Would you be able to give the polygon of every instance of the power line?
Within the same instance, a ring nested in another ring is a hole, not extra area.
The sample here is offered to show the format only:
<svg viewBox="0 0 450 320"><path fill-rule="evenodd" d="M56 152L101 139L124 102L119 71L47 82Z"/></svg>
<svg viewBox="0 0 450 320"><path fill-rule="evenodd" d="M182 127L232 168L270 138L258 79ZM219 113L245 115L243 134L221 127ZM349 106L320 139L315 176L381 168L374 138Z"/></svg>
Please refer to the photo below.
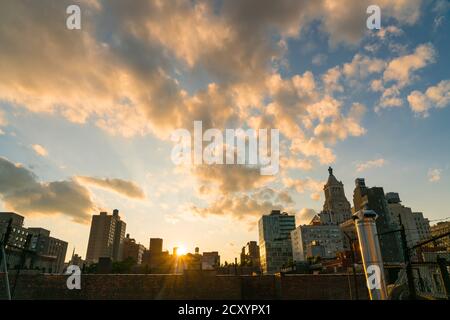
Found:
<svg viewBox="0 0 450 320"><path fill-rule="evenodd" d="M429 222L442 221L450 219L450 217L446 217L446 218L439 219L429 220Z"/></svg>

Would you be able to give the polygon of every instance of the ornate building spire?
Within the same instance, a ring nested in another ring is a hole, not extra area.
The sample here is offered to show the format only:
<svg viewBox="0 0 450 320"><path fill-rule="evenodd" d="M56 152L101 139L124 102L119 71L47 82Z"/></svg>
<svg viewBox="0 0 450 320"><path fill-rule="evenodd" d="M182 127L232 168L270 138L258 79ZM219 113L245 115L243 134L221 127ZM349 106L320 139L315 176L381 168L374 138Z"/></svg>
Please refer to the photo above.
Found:
<svg viewBox="0 0 450 320"><path fill-rule="evenodd" d="M351 218L351 206L345 195L343 182L337 180L333 174L333 170L330 166L328 169L329 175L327 182L324 186L325 199L321 216L322 223L329 224L339 224Z"/></svg>

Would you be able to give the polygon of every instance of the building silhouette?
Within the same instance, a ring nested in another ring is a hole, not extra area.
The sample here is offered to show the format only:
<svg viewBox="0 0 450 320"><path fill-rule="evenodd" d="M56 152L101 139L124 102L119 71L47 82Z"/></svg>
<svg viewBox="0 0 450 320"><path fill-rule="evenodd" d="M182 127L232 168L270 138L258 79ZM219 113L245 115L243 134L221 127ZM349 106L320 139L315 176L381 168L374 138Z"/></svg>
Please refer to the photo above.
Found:
<svg viewBox="0 0 450 320"><path fill-rule="evenodd" d="M214 270L220 267L220 256L218 252L217 251L214 251L210 252L203 252L201 259L201 266L202 270Z"/></svg>
<svg viewBox="0 0 450 320"><path fill-rule="evenodd" d="M27 228L23 226L24 221L24 217L14 212L0 212L0 243L6 241L6 234L9 223L11 220L11 232L5 245L5 249L7 257L7 266L11 269L26 269L39 270L46 273L62 273L64 269L64 263L66 255L68 243L62 240L50 236L50 231L42 228Z"/></svg>
<svg viewBox="0 0 450 320"><path fill-rule="evenodd" d="M112 215L108 215L107 212L102 212L98 215L93 215L92 219L86 258L86 263L97 263L100 257L105 258L109 258L113 261L121 261L122 259L123 243L125 235L126 223L122 221L119 215L119 211L115 209Z"/></svg>
<svg viewBox="0 0 450 320"><path fill-rule="evenodd" d="M383 262L388 263L399 263L404 261L402 251L401 241L399 232L391 232L397 230L399 226L394 220L391 215L384 191L382 187L367 187L363 178L357 178L355 181L355 187L353 196L354 208L354 212L358 212L360 210L367 209L375 211L378 216L376 220L377 233L379 238Z"/></svg>
<svg viewBox="0 0 450 320"><path fill-rule="evenodd" d="M163 250L163 239L159 238L150 238L149 250L153 253L156 254L161 254Z"/></svg>
<svg viewBox="0 0 450 320"><path fill-rule="evenodd" d="M144 251L143 255L142 264L146 269L146 272L151 273L169 273L173 272L174 256L170 255L168 251L163 251L163 239L159 238L150 238L150 244L149 249Z"/></svg>
<svg viewBox="0 0 450 320"><path fill-rule="evenodd" d="M256 241L249 241L242 249L240 259L241 266L248 266L255 267L259 269L260 263L260 256L259 247Z"/></svg>
<svg viewBox="0 0 450 320"><path fill-rule="evenodd" d="M292 254L291 231L295 229L295 216L278 210L272 210L269 215L263 215L259 221L258 225L259 231L259 239L260 253L261 269L264 274L272 274L280 271L283 266L286 266L292 262Z"/></svg>
<svg viewBox="0 0 450 320"><path fill-rule="evenodd" d="M139 243L138 242L137 244L135 239L131 238L129 234L128 233L124 239L123 246L122 260L125 260L130 258L134 260L137 265L139 265L142 263L144 251L145 251L145 246Z"/></svg>

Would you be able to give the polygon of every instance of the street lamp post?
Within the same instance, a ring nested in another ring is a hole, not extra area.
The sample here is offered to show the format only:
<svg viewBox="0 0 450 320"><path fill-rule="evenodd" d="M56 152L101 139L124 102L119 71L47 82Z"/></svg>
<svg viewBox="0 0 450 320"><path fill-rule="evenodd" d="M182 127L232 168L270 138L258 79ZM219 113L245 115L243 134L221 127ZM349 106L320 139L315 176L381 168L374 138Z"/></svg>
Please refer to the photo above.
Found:
<svg viewBox="0 0 450 320"><path fill-rule="evenodd" d="M371 300L385 300L388 298L383 264L381 252L375 221L377 217L376 211L363 209L353 215L353 217L358 236L363 263L367 281L367 284ZM375 283L371 282L375 279Z"/></svg>

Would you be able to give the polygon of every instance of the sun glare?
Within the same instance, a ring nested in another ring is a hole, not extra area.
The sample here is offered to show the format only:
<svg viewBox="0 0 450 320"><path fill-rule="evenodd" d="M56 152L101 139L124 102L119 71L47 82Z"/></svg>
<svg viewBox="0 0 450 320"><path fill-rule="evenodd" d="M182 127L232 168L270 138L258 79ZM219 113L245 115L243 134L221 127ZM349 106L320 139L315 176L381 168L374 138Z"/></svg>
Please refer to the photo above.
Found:
<svg viewBox="0 0 450 320"><path fill-rule="evenodd" d="M185 246L181 245L179 247L178 245L177 252L177 256L182 256L186 254L187 254L187 250Z"/></svg>

